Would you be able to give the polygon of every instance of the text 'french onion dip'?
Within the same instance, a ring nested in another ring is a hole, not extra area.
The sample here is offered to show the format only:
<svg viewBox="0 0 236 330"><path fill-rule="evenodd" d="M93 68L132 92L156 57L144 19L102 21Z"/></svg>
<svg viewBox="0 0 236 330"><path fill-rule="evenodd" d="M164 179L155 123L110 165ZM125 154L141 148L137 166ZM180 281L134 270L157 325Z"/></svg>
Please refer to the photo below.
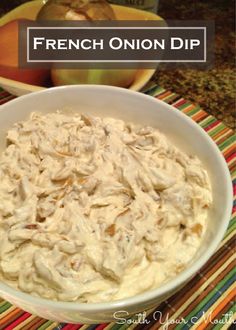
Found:
<svg viewBox="0 0 236 330"><path fill-rule="evenodd" d="M32 113L29 120L15 124L7 133L7 147L0 157L0 277L2 281L17 289L35 295L55 300L86 302L104 302L132 296L157 287L172 278L189 264L199 247L205 230L208 211L212 201L212 195L208 175L199 159L186 154L173 145L162 133L151 127L143 127L110 118L89 117L84 115L58 112L48 114Z"/></svg>

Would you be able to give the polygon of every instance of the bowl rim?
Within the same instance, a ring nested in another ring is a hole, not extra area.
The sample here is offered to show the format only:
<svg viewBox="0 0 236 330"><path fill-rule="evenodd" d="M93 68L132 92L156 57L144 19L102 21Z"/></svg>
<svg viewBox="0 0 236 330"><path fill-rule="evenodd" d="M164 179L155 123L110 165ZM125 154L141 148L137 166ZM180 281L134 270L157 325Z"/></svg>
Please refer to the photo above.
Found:
<svg viewBox="0 0 236 330"><path fill-rule="evenodd" d="M5 85L9 88L16 88L29 91L29 93L32 92L43 91L41 90L47 89L47 87L35 85L33 85L26 83L11 79L0 76L0 85Z"/></svg>
<svg viewBox="0 0 236 330"><path fill-rule="evenodd" d="M209 245L208 250L199 257L197 261L192 264L182 272L165 284L159 287L131 297L108 302L87 303L73 302L55 301L40 297L35 296L15 289L0 281L0 293L3 292L10 296L15 297L22 301L26 301L36 306L43 305L44 307L61 310L66 310L92 313L96 312L113 311L123 308L127 308L138 304L139 305L171 293L193 277L198 271L211 257L217 248L223 238L229 223L232 211L233 195L232 183L230 173L226 162L222 154L215 143L206 132L196 122L176 108L152 96L123 88L103 85L71 85L65 86L55 87L28 94L12 100L0 106L0 114L10 106L15 106L27 99L33 99L35 95L52 94L55 92L64 92L69 89L76 90L90 89L92 93L97 90L125 94L145 100L156 104L158 109L158 104L173 112L201 135L207 139L213 151L217 156L220 165L225 174L224 178L226 189L227 204L224 207L224 211L221 222L216 235Z"/></svg>

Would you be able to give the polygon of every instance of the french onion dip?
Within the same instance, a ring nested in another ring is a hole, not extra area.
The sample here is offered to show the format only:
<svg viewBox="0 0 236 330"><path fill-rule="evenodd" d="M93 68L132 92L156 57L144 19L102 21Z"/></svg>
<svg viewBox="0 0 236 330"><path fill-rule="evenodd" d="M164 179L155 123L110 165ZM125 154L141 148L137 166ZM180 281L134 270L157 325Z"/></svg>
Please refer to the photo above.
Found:
<svg viewBox="0 0 236 330"><path fill-rule="evenodd" d="M161 133L157 129L128 124L120 120L109 118L89 117L85 115L58 112L48 114L32 113L29 120L15 124L7 133L7 146L0 157L0 280L21 291L53 300L87 302L104 302L132 296L157 287L166 282L184 269L191 262L199 247L206 228L208 211L212 201L211 187L207 172L199 159L194 156L189 156L178 148Z"/></svg>

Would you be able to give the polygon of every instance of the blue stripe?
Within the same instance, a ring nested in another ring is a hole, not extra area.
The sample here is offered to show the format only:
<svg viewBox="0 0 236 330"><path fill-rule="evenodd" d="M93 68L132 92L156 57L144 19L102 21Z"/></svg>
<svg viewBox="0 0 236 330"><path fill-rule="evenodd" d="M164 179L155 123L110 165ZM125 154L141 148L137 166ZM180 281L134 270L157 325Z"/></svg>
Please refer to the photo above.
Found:
<svg viewBox="0 0 236 330"><path fill-rule="evenodd" d="M59 323L58 326L57 326L52 330L60 330L64 328L62 327L64 327L68 324L66 323Z"/></svg>
<svg viewBox="0 0 236 330"><path fill-rule="evenodd" d="M203 309L196 314L194 316L194 323L189 320L187 324L183 326L182 330L186 330L190 329L193 325L197 323L197 319L198 320L204 315L204 311L206 313L210 308L221 296L234 282L235 284L236 278L236 274L234 274L225 284L220 290L220 292L216 291L216 293L215 294L203 308Z"/></svg>
<svg viewBox="0 0 236 330"><path fill-rule="evenodd" d="M100 324L93 324L95 325L91 325L85 330L92 330L96 329L96 327Z"/></svg>

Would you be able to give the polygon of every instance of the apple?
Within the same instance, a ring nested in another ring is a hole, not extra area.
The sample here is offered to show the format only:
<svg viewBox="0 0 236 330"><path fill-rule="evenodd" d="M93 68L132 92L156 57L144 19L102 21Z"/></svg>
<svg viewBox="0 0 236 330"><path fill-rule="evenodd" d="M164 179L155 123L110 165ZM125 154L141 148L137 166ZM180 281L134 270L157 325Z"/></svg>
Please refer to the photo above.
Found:
<svg viewBox="0 0 236 330"><path fill-rule="evenodd" d="M121 87L128 88L132 84L135 79L136 74L138 70L128 69L124 69L120 70L116 69L53 69L51 72L51 77L52 81L55 86L65 85L80 84L96 84L116 86Z"/></svg>
<svg viewBox="0 0 236 330"><path fill-rule="evenodd" d="M115 20L116 18L112 8L109 3L104 0L49 0L42 8L38 14L37 19L38 21L51 20L65 20L70 21L83 20L87 21L106 20ZM137 71L136 69L129 70L124 69L120 70L108 69L59 69L55 67L51 70L51 80L55 86L77 84L98 84L124 87L128 87L131 85L135 78Z"/></svg>
<svg viewBox="0 0 236 330"><path fill-rule="evenodd" d="M115 15L112 8L107 1L103 0L50 0L42 7L37 16L37 21L56 20L90 20L88 21L95 20L93 21L100 20L115 20Z"/></svg>
<svg viewBox="0 0 236 330"><path fill-rule="evenodd" d="M44 86L47 82L50 77L50 71L43 69L20 69L18 62L18 27L20 20L15 20L6 24L0 28L0 76L6 78L34 85Z"/></svg>

